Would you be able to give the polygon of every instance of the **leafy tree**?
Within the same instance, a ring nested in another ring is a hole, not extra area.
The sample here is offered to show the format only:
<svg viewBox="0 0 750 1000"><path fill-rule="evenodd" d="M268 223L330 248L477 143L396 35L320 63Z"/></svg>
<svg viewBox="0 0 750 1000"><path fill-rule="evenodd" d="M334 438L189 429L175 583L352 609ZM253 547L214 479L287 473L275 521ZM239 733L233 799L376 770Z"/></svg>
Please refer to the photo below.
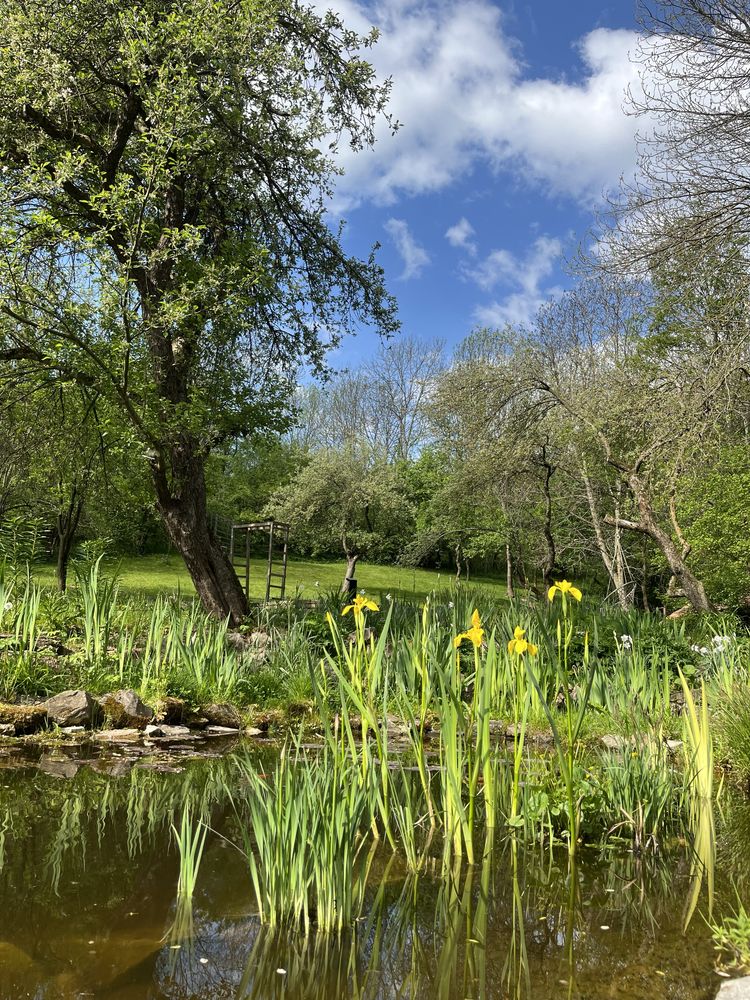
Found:
<svg viewBox="0 0 750 1000"><path fill-rule="evenodd" d="M325 207L336 170L334 154L342 141L358 150L372 144L375 119L384 112L389 87L378 84L361 53L375 38L350 32L335 13L321 14L293 0L86 0L0 1L0 366L10 378L57 378L84 386L122 415L147 461L157 507L169 538L182 555L206 609L238 619L246 612L246 598L226 555L208 530L205 463L215 445L252 431L283 426L298 365L323 369L325 351L362 320L385 332L395 330L394 307L373 257L362 261L345 253L341 235L326 223Z"/></svg>
<svg viewBox="0 0 750 1000"><path fill-rule="evenodd" d="M347 590L359 559L394 560L403 548L413 523L413 513L407 500L404 486L395 467L383 462L371 463L352 450L317 452L293 480L271 500L266 512L277 519L291 523L296 547L306 548L313 556L328 555L337 544L348 562L342 588Z"/></svg>

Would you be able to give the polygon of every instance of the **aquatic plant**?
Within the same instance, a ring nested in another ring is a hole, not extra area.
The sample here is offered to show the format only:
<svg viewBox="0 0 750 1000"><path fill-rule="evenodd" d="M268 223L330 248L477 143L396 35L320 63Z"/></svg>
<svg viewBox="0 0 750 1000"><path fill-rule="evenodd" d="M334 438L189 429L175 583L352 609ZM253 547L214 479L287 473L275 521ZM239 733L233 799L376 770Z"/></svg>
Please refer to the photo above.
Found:
<svg viewBox="0 0 750 1000"><path fill-rule="evenodd" d="M244 847L261 922L273 926L286 925L310 931L313 925L322 932L340 932L354 922L361 910L368 866L362 855L365 840L362 832L370 822L367 791L358 779L359 771L346 759L325 754L310 759L297 747L285 747L271 776L262 775L248 758L243 760L241 767L248 784L244 802L250 822L246 822L238 811Z"/></svg>

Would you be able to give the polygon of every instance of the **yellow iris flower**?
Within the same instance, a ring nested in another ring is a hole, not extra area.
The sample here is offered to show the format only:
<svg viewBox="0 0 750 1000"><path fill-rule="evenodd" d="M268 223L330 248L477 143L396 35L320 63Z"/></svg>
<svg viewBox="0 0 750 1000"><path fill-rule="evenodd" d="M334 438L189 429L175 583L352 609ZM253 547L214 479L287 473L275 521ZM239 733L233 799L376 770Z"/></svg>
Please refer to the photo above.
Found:
<svg viewBox="0 0 750 1000"><path fill-rule="evenodd" d="M581 591L571 583L566 580L561 581L557 581L549 588L548 595L549 602L553 600L558 591L563 596L569 595L577 601L581 601L582 595Z"/></svg>
<svg viewBox="0 0 750 1000"><path fill-rule="evenodd" d="M525 629L517 626L514 630L513 638L508 643L508 652L512 654L522 655L528 652L531 657L537 655L538 647L525 638Z"/></svg>
<svg viewBox="0 0 750 1000"><path fill-rule="evenodd" d="M481 647L484 635L484 631L481 626L481 621L478 610L476 608L472 615L472 627L467 631L458 635L454 639L454 647L459 648L463 639L469 639L473 644L475 648Z"/></svg>
<svg viewBox="0 0 750 1000"><path fill-rule="evenodd" d="M363 595L358 594L353 598L353 603L345 607L342 612L342 616L346 614L352 610L356 619L364 613L364 610L379 611L379 606L372 600Z"/></svg>

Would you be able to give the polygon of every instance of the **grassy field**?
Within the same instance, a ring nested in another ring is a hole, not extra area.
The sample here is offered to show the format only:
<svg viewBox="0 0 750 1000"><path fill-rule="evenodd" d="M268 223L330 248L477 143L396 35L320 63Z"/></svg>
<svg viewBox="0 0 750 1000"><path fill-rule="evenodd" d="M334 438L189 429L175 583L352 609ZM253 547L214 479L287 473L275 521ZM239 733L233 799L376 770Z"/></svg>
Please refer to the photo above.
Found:
<svg viewBox="0 0 750 1000"><path fill-rule="evenodd" d="M183 562L178 555L154 555L107 561L107 572L118 572L122 591L153 596L168 593L194 594L194 588ZM389 592L393 597L421 599L434 590L445 590L453 584L453 575L430 570L362 563L358 566L357 577L358 587L373 595L383 596ZM294 559L289 561L286 594L289 598L298 596L304 599L312 599L320 592L340 587L345 567L344 561L320 562ZM250 594L252 598L262 598L265 594L265 561L259 560L251 562ZM505 586L496 580L476 577L470 583L486 589L498 598L505 598ZM38 582L52 586L55 581L53 565L37 565L32 572Z"/></svg>

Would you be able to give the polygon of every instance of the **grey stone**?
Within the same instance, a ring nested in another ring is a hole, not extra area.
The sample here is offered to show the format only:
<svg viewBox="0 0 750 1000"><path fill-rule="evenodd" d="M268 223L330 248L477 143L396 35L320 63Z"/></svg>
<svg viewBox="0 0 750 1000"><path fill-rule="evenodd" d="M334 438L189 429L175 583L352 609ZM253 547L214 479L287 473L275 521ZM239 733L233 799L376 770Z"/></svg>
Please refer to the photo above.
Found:
<svg viewBox="0 0 750 1000"><path fill-rule="evenodd" d="M600 737L600 744L606 749L613 751L622 751L628 748L628 742L624 737L616 735L604 735Z"/></svg>
<svg viewBox="0 0 750 1000"><path fill-rule="evenodd" d="M98 741L103 742L116 743L137 741L142 735L140 730L133 728L123 728L119 729L103 730L95 733L93 738Z"/></svg>
<svg viewBox="0 0 750 1000"><path fill-rule="evenodd" d="M187 726L175 725L168 725L160 724L161 736L166 739L178 739L190 736L190 730Z"/></svg>
<svg viewBox="0 0 750 1000"><path fill-rule="evenodd" d="M239 729L235 727L230 727L218 725L209 725L204 732L209 735L220 736L229 736L239 734Z"/></svg>
<svg viewBox="0 0 750 1000"><path fill-rule="evenodd" d="M143 728L152 721L154 713L151 708L145 705L136 692L131 689L124 689L115 692L106 694L99 699L99 703L107 719L114 728Z"/></svg>
<svg viewBox="0 0 750 1000"><path fill-rule="evenodd" d="M671 753L676 753L683 745L683 741L678 739L668 739L664 742L667 748Z"/></svg>
<svg viewBox="0 0 750 1000"><path fill-rule="evenodd" d="M0 736L15 736L15 725L12 723L2 723L0 726Z"/></svg>
<svg viewBox="0 0 750 1000"><path fill-rule="evenodd" d="M56 777L71 778L76 775L81 765L76 761L66 758L49 755L42 755L37 764L38 770Z"/></svg>
<svg viewBox="0 0 750 1000"><path fill-rule="evenodd" d="M242 719L240 712L234 705L227 703L216 703L200 707L200 715L205 718L210 726L217 726L238 729L241 727Z"/></svg>
<svg viewBox="0 0 750 1000"><path fill-rule="evenodd" d="M155 724L147 724L143 732L146 737L159 737L163 735L162 726Z"/></svg>
<svg viewBox="0 0 750 1000"><path fill-rule="evenodd" d="M245 735L252 737L258 737L263 735L262 730L252 726L247 726L244 731Z"/></svg>
<svg viewBox="0 0 750 1000"><path fill-rule="evenodd" d="M740 978L726 981L722 984L717 995L717 1000L750 1000L750 976L746 976Z"/></svg>
<svg viewBox="0 0 750 1000"><path fill-rule="evenodd" d="M78 725L74 725L72 726L62 727L61 732L67 735L73 735L85 731L85 727Z"/></svg>
<svg viewBox="0 0 750 1000"><path fill-rule="evenodd" d="M89 692L81 690L68 690L54 696L37 706L46 712L50 721L61 727L67 727L75 725L91 726L95 724L99 714L99 705Z"/></svg>

